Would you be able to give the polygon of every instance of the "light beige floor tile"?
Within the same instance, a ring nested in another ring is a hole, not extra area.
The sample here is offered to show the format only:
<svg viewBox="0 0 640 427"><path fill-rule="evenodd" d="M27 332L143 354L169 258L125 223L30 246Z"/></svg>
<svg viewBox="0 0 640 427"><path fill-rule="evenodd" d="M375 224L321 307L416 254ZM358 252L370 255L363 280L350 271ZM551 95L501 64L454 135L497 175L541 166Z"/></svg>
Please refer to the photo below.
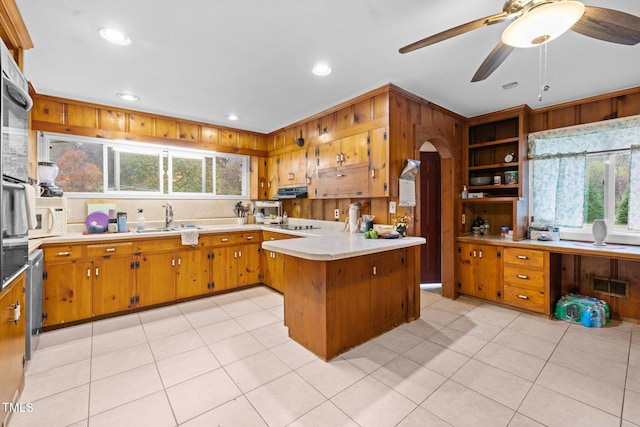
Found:
<svg viewBox="0 0 640 427"><path fill-rule="evenodd" d="M84 420L88 417L89 399L89 383L36 401L31 401L33 409L31 412L14 413L10 423L10 427L37 427L41 426L54 427L64 427ZM22 403L26 401L21 398Z"/></svg>
<svg viewBox="0 0 640 427"><path fill-rule="evenodd" d="M223 305L220 307L228 314L234 318L248 314L263 310L263 308L250 300L245 299L238 301L234 302Z"/></svg>
<svg viewBox="0 0 640 427"><path fill-rule="evenodd" d="M210 427L215 426L228 427L255 427L266 426L266 424L254 408L244 396L240 396L223 404L192 419L181 425L181 427Z"/></svg>
<svg viewBox="0 0 640 427"><path fill-rule="evenodd" d="M638 424L632 423L628 421L623 419L620 425L620 427L640 427L640 424Z"/></svg>
<svg viewBox="0 0 640 427"><path fill-rule="evenodd" d="M235 385L232 380L222 368L204 374L166 389L167 394L177 420L179 424L183 423L242 395L241 392Z"/></svg>
<svg viewBox="0 0 640 427"><path fill-rule="evenodd" d="M174 356L181 353L205 346L205 343L197 332L191 329L184 332L154 340L149 343L155 360L158 361Z"/></svg>
<svg viewBox="0 0 640 427"><path fill-rule="evenodd" d="M341 358L348 361L366 373L370 373L399 356L398 353L394 352L374 341L369 341L348 351L339 356Z"/></svg>
<svg viewBox="0 0 640 427"><path fill-rule="evenodd" d="M250 298L250 300L264 309L267 309L282 305L284 300L283 295L275 292L270 293Z"/></svg>
<svg viewBox="0 0 640 427"><path fill-rule="evenodd" d="M542 370L546 361L538 358L501 345L490 342L475 355L474 359L478 360L530 381L534 381Z"/></svg>
<svg viewBox="0 0 640 427"><path fill-rule="evenodd" d="M288 341L273 347L269 349L273 353L291 369L295 370L303 366L316 360L317 356L301 345L293 340Z"/></svg>
<svg viewBox="0 0 640 427"><path fill-rule="evenodd" d="M435 308L443 310L454 313L459 315L463 315L471 311L480 305L478 301L465 298L461 297L454 300L447 298L441 298L436 302L430 306L427 310Z"/></svg>
<svg viewBox="0 0 640 427"><path fill-rule="evenodd" d="M288 341L290 339L288 329L283 323L278 322L252 330L250 333L268 349Z"/></svg>
<svg viewBox="0 0 640 427"><path fill-rule="evenodd" d="M246 299L243 292L230 292L219 295L213 296L209 298L217 305L222 307L223 306L237 302L242 301Z"/></svg>
<svg viewBox="0 0 640 427"><path fill-rule="evenodd" d="M156 392L162 390L163 387L155 364L144 365L144 366L93 382L91 383L90 398L90 417L105 411Z"/></svg>
<svg viewBox="0 0 640 427"><path fill-rule="evenodd" d="M592 353L585 348L578 352L574 350L570 350L565 346L559 346L550 357L549 361L557 365L580 372L599 379L610 382L615 385L624 387L627 371L627 364L612 361Z"/></svg>
<svg viewBox="0 0 640 427"><path fill-rule="evenodd" d="M184 381L191 379L220 367L219 363L207 347L200 347L157 362L157 366L165 389Z"/></svg>
<svg viewBox="0 0 640 427"><path fill-rule="evenodd" d="M148 344L146 343L140 345L126 348L92 358L91 363L91 380L94 381L135 368L154 362L153 356Z"/></svg>
<svg viewBox="0 0 640 427"><path fill-rule="evenodd" d="M449 324L448 327L457 331L479 337L485 340L491 340L504 328L494 325L484 322L469 318L465 316L462 316Z"/></svg>
<svg viewBox="0 0 640 427"><path fill-rule="evenodd" d="M454 374L451 379L511 409L516 410L531 387L533 383L522 378L497 368L476 360L471 359Z"/></svg>
<svg viewBox="0 0 640 427"><path fill-rule="evenodd" d="M443 297L433 292L424 291L420 291L420 304L421 308L424 308L437 302L441 300Z"/></svg>
<svg viewBox="0 0 640 427"><path fill-rule="evenodd" d="M640 367L630 366L629 365L626 380L626 387L631 390L640 393Z"/></svg>
<svg viewBox="0 0 640 427"><path fill-rule="evenodd" d="M415 403L370 376L368 376L332 398L331 401L346 414L361 426L366 427L371 426L380 427L396 425L418 406ZM373 406L371 402L377 402Z"/></svg>
<svg viewBox="0 0 640 427"><path fill-rule="evenodd" d="M557 345L549 341L534 337L520 334L510 329L506 328L495 337L492 342L512 349L544 360L548 360Z"/></svg>
<svg viewBox="0 0 640 427"><path fill-rule="evenodd" d="M246 333L245 329L233 319L229 319L221 322L201 327L196 329L197 332L206 344L210 344L221 341L230 337L241 334Z"/></svg>
<svg viewBox="0 0 640 427"><path fill-rule="evenodd" d="M263 419L271 426L287 425L312 409L315 408L326 400L319 392L293 372L292 372L266 384L246 394L247 398L256 409Z"/></svg>
<svg viewBox="0 0 640 427"><path fill-rule="evenodd" d="M184 332L192 330L193 328L186 318L181 313L179 316L175 316L160 320L148 323L144 323L143 327L148 340L152 341L171 336Z"/></svg>
<svg viewBox="0 0 640 427"><path fill-rule="evenodd" d="M79 421L79 422L68 425L67 427L88 427L88 419L83 419L85 420Z"/></svg>
<svg viewBox="0 0 640 427"><path fill-rule="evenodd" d="M632 347L640 349L640 325L638 324L631 324L631 329L632 333L631 344Z"/></svg>
<svg viewBox="0 0 640 427"><path fill-rule="evenodd" d="M523 313L512 321L507 327L509 329L522 334L550 341L554 343L558 343L569 327L570 323L559 320L551 320L546 318Z"/></svg>
<svg viewBox="0 0 640 427"><path fill-rule="evenodd" d="M92 338L88 337L71 342L67 344L63 344L38 350L32 353L31 359L26 366L25 373L26 376L45 371L71 363L83 360L91 357Z"/></svg>
<svg viewBox="0 0 640 427"><path fill-rule="evenodd" d="M398 427L426 427L424 426L433 427L450 427L452 425L439 418L422 407L418 407L396 426Z"/></svg>
<svg viewBox="0 0 640 427"><path fill-rule="evenodd" d="M398 328L396 328L375 338L374 341L384 347L397 353L402 353L412 348L423 341L423 339L415 335Z"/></svg>
<svg viewBox="0 0 640 427"><path fill-rule="evenodd" d="M623 414L622 418L630 422L640 425L640 393L628 389L625 391L624 406Z"/></svg>
<svg viewBox="0 0 640 427"><path fill-rule="evenodd" d="M458 352L470 357L474 355L483 347L488 343L488 340L466 333L460 332L449 327L445 327L431 336L428 340L454 351Z"/></svg>
<svg viewBox="0 0 640 427"><path fill-rule="evenodd" d="M288 427L324 427L328 426L343 427L358 427L358 425L343 412L332 403L327 401L307 413L295 421L288 425Z"/></svg>
<svg viewBox="0 0 640 427"><path fill-rule="evenodd" d="M639 367L640 369L640 347L638 348L632 346L630 349L629 356L629 366Z"/></svg>
<svg viewBox="0 0 640 427"><path fill-rule="evenodd" d="M232 318L221 308L210 302L213 307L198 311L193 311L185 313L185 316L194 329L200 328L209 325L217 324ZM210 301L209 299L205 299L206 301Z"/></svg>
<svg viewBox="0 0 640 427"><path fill-rule="evenodd" d="M348 387L364 377L366 373L344 359L337 358L328 362L318 359L296 370L296 372L316 389L322 393L325 397L330 398Z"/></svg>
<svg viewBox="0 0 640 427"><path fill-rule="evenodd" d="M281 320L284 320L284 306L282 303L281 305L275 306L267 309L267 311Z"/></svg>
<svg viewBox="0 0 640 427"><path fill-rule="evenodd" d="M541 423L546 426L553 427L580 426L617 427L620 422L620 418L595 408L562 394L534 383L534 385L517 411L524 415Z"/></svg>
<svg viewBox="0 0 640 427"><path fill-rule="evenodd" d="M78 325L71 327L64 328L47 332L40 335L38 346L38 350L42 350L60 345L65 345L75 341L84 339L92 336L92 323L85 323L87 324Z"/></svg>
<svg viewBox="0 0 640 427"><path fill-rule="evenodd" d="M177 425L170 405L164 391L160 391L155 393L99 414L90 418L89 422L91 427L136 427L146 425L156 427L172 427Z"/></svg>
<svg viewBox="0 0 640 427"><path fill-rule="evenodd" d="M176 317L182 316L182 313L176 305L169 305L171 306L162 307L151 310L142 311L138 313L141 323L144 324L151 323Z"/></svg>
<svg viewBox="0 0 640 427"><path fill-rule="evenodd" d="M558 344L559 348L565 348L574 351L580 352L588 349L593 354L612 361L625 364L628 364L629 349L629 345L621 345L576 331L576 329L570 328ZM587 329L595 329L593 328L584 328Z"/></svg>
<svg viewBox="0 0 640 427"><path fill-rule="evenodd" d="M445 326L452 322L461 316L461 314L441 309L435 306L437 304L433 304L423 309L422 308L419 318L430 324Z"/></svg>
<svg viewBox="0 0 640 427"><path fill-rule="evenodd" d="M546 427L542 424L538 423L538 422L519 413L516 413L507 427Z"/></svg>
<svg viewBox="0 0 640 427"><path fill-rule="evenodd" d="M434 323L430 323L421 318L415 320L408 323L404 323L398 326L398 329L409 333L419 337L423 339L426 339L444 327L444 325Z"/></svg>
<svg viewBox="0 0 640 427"><path fill-rule="evenodd" d="M248 332L246 332L209 345L209 347L219 362L224 366L265 350L264 346Z"/></svg>
<svg viewBox="0 0 640 427"><path fill-rule="evenodd" d="M454 373L465 363L469 360L469 357L457 352L448 349L435 343L428 341L424 341L402 355L407 358L448 378Z"/></svg>
<svg viewBox="0 0 640 427"><path fill-rule="evenodd" d="M535 383L558 392L567 394L572 398L612 414L619 417L621 415L624 390L623 386L617 386L605 381L568 369L559 366L548 362Z"/></svg>
<svg viewBox="0 0 640 427"><path fill-rule="evenodd" d="M506 426L515 412L508 408L483 395L472 390L449 379L421 405L425 409L454 426L493 427L502 426ZM462 408L475 408L475 410L465 410Z"/></svg>
<svg viewBox="0 0 640 427"><path fill-rule="evenodd" d="M93 322L93 336L117 331L124 329L141 325L141 322L138 313L133 313L131 314L118 316Z"/></svg>
<svg viewBox="0 0 640 427"><path fill-rule="evenodd" d="M194 300L180 303L176 304L181 313L185 315L192 313L197 313L219 307L209 298L201 298Z"/></svg>
<svg viewBox="0 0 640 427"><path fill-rule="evenodd" d="M265 310L261 310L256 312L236 317L235 316L235 320L248 331L260 328L274 323L278 323L282 322L281 320L272 314Z"/></svg>
<svg viewBox="0 0 640 427"><path fill-rule="evenodd" d="M447 378L404 357L401 356L391 361L371 374L371 376L410 399L417 404L421 403L441 385L447 380Z"/></svg>
<svg viewBox="0 0 640 427"><path fill-rule="evenodd" d="M282 299L282 294L279 293L266 286L257 286L249 288L238 291L241 295L247 299L251 299L267 295L274 295L278 296L279 295Z"/></svg>
<svg viewBox="0 0 640 427"><path fill-rule="evenodd" d="M627 347L630 345L632 336L632 329L630 328L628 323L613 320L603 328L587 328L581 325L575 324L571 324L569 330L576 333L581 334L597 339L608 341L623 346Z"/></svg>
<svg viewBox="0 0 640 427"><path fill-rule="evenodd" d="M25 383L25 387L21 396L21 401L26 402L31 402L68 390L73 389L90 382L90 358L72 363L31 375L28 377L29 381Z"/></svg>
<svg viewBox="0 0 640 427"><path fill-rule="evenodd" d="M233 363L226 366L225 369L239 388L245 393L286 374L291 371L287 366L268 350L266 350Z"/></svg>
<svg viewBox="0 0 640 427"><path fill-rule="evenodd" d="M147 339L142 326L141 325L94 336L92 346L92 355L93 357L126 348L146 343Z"/></svg>
<svg viewBox="0 0 640 427"><path fill-rule="evenodd" d="M465 316L471 319L488 323L501 327L505 327L517 318L521 313L507 308L506 308L491 304L484 303L465 314Z"/></svg>

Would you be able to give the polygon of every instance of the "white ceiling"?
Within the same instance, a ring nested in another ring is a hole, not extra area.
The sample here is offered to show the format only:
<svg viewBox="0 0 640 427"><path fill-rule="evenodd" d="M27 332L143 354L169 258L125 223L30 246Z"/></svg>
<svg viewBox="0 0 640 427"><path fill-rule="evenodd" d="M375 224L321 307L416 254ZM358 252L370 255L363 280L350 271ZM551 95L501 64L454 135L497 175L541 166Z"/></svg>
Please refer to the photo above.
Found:
<svg viewBox="0 0 640 427"><path fill-rule="evenodd" d="M486 27L402 56L398 51L400 47L454 26L501 11L503 0L347 0L282 0L267 2L260 0L121 0L99 1L75 0L16 0L35 46L25 53L25 74L39 93L268 133L390 82L466 117L524 104L537 108L640 85L640 45L622 46L593 39L570 31L548 44L548 81L551 87L538 102L539 48L517 49L485 82L469 83L473 74L498 41L506 23ZM111 45L99 37L97 27L115 25L131 36L133 43L126 47ZM607 7L640 16L640 0L584 0L585 5ZM327 78L312 76L311 69L318 60L328 61L334 70ZM117 99L117 92L132 91L141 98L134 104ZM229 122L224 118L229 113L240 115L240 122ZM503 90L501 85L514 81L520 82L515 89Z"/></svg>

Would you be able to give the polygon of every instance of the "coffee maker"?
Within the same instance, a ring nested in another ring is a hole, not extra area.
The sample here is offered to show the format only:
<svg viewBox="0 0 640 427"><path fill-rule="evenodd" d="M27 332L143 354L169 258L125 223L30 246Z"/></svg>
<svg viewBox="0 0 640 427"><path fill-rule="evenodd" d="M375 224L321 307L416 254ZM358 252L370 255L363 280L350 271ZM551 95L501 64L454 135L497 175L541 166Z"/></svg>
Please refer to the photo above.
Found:
<svg viewBox="0 0 640 427"><path fill-rule="evenodd" d="M59 169L55 162L38 162L39 185L41 188L41 197L63 197L63 191L59 187L55 185L55 179L58 175Z"/></svg>

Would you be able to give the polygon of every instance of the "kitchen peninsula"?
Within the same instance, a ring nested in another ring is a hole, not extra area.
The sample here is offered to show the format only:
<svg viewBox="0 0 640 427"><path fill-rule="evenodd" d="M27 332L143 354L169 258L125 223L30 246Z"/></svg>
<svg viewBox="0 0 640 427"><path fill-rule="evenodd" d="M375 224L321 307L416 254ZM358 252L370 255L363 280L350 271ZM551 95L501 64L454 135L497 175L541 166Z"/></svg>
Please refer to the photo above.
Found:
<svg viewBox="0 0 640 427"><path fill-rule="evenodd" d="M403 323L420 317L419 285L420 281L420 246L426 242L422 237L407 237L399 239L364 239L361 234L335 233L330 236L263 242L263 248L286 255L284 261L285 326L289 327L289 336L323 359L328 360L343 352Z"/></svg>

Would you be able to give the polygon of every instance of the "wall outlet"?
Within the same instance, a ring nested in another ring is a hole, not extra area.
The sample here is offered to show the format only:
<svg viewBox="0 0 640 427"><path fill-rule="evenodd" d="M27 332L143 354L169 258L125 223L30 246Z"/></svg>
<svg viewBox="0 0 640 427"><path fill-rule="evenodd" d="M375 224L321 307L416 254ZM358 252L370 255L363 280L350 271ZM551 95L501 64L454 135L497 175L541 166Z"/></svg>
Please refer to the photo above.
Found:
<svg viewBox="0 0 640 427"><path fill-rule="evenodd" d="M466 214L462 214L462 225L465 225L466 223Z"/></svg>
<svg viewBox="0 0 640 427"><path fill-rule="evenodd" d="M397 205L395 201L391 201L389 204L389 213L394 214L396 213L396 207Z"/></svg>
<svg viewBox="0 0 640 427"><path fill-rule="evenodd" d="M340 210L338 209L334 209L334 217L335 219L339 219L340 217Z"/></svg>

